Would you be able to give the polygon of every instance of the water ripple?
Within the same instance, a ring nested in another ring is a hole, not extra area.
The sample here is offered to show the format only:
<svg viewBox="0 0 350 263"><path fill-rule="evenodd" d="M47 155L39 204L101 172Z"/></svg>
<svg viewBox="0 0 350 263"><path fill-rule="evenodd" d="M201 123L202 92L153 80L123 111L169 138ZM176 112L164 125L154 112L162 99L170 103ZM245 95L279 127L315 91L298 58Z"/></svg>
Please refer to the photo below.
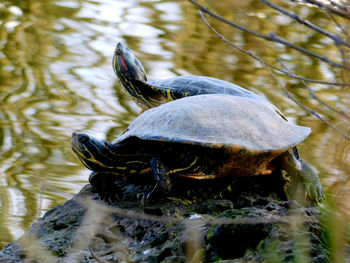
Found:
<svg viewBox="0 0 350 263"><path fill-rule="evenodd" d="M90 133L99 138L112 140L126 128L129 122L137 116L140 110L121 87L116 79L111 65L112 55L117 42L124 41L143 62L149 79L160 79L183 74L206 75L232 81L265 96L286 112L290 120L312 127L314 132L304 145L300 147L302 155L317 167L324 176L322 180L330 187L342 180L349 181L349 143L340 139L324 125L308 116L299 108L288 101L268 74L255 62L243 55L235 52L210 32L197 15L197 10L187 2L172 1L104 0L83 1L79 0L63 1L20 1L10 0L0 4L0 13L4 14L0 24L0 185L0 246L19 237L39 217L48 209L67 200L86 183L89 173L72 154L69 141L73 131ZM270 61L278 53L285 58L298 61L298 70L312 76L317 75L332 79L338 74L328 67L322 66L310 59L284 53L285 49L275 46L271 47L235 30L213 21L221 32L247 49L258 50ZM253 21L243 15L254 11L254 1L238 2L224 1L217 4L218 13L232 17L232 10L241 10L236 19L260 30L275 31L292 38L304 31L290 32L284 28L292 22L284 21L283 25L268 22L279 20L278 16L271 14L264 19L255 16ZM314 85L314 89L332 104L344 109L349 109L349 94L334 88ZM289 86L303 103L318 107L316 103L311 103L306 91L297 84L292 82ZM302 43L313 41L322 49L327 49L329 44L311 34L303 34ZM319 107L321 113L328 117L327 110Z"/></svg>

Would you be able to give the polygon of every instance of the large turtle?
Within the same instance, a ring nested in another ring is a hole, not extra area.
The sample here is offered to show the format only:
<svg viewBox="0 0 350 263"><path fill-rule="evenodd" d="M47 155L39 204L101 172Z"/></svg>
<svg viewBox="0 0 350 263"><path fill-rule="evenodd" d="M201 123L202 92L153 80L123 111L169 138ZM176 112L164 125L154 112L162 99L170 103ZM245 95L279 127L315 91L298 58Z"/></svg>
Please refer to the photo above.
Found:
<svg viewBox="0 0 350 263"><path fill-rule="evenodd" d="M141 63L127 46L121 43L118 43L115 50L112 65L115 72L123 86L143 110L157 106L163 103L185 97L206 94L224 94L254 98L263 101L268 104L276 110L279 111L274 105L270 104L267 100L260 96L237 85L225 81L210 77L204 76L195 76L191 75L185 76L179 76L162 80L147 80L145 71Z"/></svg>
<svg viewBox="0 0 350 263"><path fill-rule="evenodd" d="M304 140L310 132L311 128L295 125L286 121L274 110L265 103L252 98L232 96L219 94L211 94L188 97L170 102L146 111L134 120L123 134L111 143L106 141L101 141L85 134L73 133L71 143L73 151L87 168L93 171L89 180L103 198L114 198L118 190L113 182L117 176L124 178L140 177L151 174L155 182L153 189L144 194L143 201L147 201L153 192L158 189L166 193L170 191L172 178L178 176L196 179L212 179L225 176L250 176L270 173L275 169L284 169L292 178L297 178L304 184L307 195L315 204L325 197L318 176L312 167L300 159L295 146Z"/></svg>

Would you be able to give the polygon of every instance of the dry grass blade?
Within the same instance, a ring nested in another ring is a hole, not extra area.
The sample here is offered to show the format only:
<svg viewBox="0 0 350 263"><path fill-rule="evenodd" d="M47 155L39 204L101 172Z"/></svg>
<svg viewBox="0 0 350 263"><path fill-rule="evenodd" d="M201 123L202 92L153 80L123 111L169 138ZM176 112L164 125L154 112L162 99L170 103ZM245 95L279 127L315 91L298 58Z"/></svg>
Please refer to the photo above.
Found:
<svg viewBox="0 0 350 263"><path fill-rule="evenodd" d="M57 261L57 257L53 255L54 254L42 245L37 237L32 235L26 235L26 236L20 239L19 242L26 252L26 257L29 261L27 262L33 262L52 263L56 263Z"/></svg>
<svg viewBox="0 0 350 263"><path fill-rule="evenodd" d="M98 231L98 227L106 218L109 214L109 210L106 206L101 206L100 204L93 201L85 200L82 204L89 208L88 209L84 217L84 219L81 225L77 231L74 242L67 255L65 259L66 262L79 262L79 261L83 255L82 252L88 249L91 241L95 235Z"/></svg>
<svg viewBox="0 0 350 263"><path fill-rule="evenodd" d="M93 252L93 248L92 250L91 245L89 245L89 251L92 256L94 259L95 260L100 263L104 263L104 261L100 260L98 256L94 254L96 253Z"/></svg>

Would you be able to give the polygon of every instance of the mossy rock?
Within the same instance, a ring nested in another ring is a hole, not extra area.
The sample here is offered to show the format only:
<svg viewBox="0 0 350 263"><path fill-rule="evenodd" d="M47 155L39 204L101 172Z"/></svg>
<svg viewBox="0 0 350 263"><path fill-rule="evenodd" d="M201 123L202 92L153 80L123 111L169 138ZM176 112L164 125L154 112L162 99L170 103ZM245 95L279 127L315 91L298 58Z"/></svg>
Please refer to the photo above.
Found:
<svg viewBox="0 0 350 263"><path fill-rule="evenodd" d="M224 190L219 196L213 189L212 196L209 190L205 196L197 195L192 200L190 195L184 194L162 197L142 207L137 196L144 191L144 187L124 184L124 198L113 204L108 204L99 200L97 194L93 193L90 185L85 186L74 198L63 205L54 207L32 226L31 230L16 242L9 244L0 253L0 262L25 262L30 259L40 261L44 254L55 262L190 262L266 262L278 258L277 262L296 262L305 255L311 257L311 262L325 262L327 253L323 246L321 235L322 231L316 215L320 212L318 208L306 208L293 201L287 201L276 191L270 195L264 190L249 194L254 184L248 184L248 188L243 189L247 179L237 186L243 190L239 193L237 188ZM205 190L194 189L195 195Z"/></svg>

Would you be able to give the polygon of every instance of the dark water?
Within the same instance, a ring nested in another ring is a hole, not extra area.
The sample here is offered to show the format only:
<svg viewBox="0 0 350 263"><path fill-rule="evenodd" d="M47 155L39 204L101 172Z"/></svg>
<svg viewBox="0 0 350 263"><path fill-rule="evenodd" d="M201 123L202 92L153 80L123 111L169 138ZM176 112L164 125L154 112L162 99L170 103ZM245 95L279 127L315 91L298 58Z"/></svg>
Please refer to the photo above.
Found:
<svg viewBox="0 0 350 263"><path fill-rule="evenodd" d="M287 98L271 76L260 64L244 54L237 51L218 39L199 18L196 8L187 1L144 1L130 0L58 1L42 0L30 1L9 0L0 2L0 210L0 247L17 238L48 209L69 199L86 183L89 173L72 154L69 141L72 131L83 131L102 139L114 139L141 110L122 89L113 72L111 64L113 51L117 42L122 41L130 47L144 64L149 79L159 79L185 74L207 75L236 83L266 97L282 110L290 120L296 123L312 127L313 132L300 147L301 156L318 169L329 198L337 198L343 201L342 211L347 214L350 195L348 188L350 171L350 142ZM268 8L258 1L207 1L208 5L222 15L254 30L267 34L271 31L295 43L336 60L340 58L338 50L329 39L313 32ZM349 82L349 77L340 70L277 44L261 40L212 20L210 20L227 38L247 50L251 50L266 60L278 66L277 56L282 57L296 74L328 81ZM296 80L280 76L280 80L303 104L316 110L326 119L346 134L350 134L349 120L321 105L310 97L307 90ZM311 88L325 101L349 114L350 96L349 88L328 85L312 84ZM290 7L283 1L283 6L300 14L305 18L326 29L341 34L329 17L316 9L305 6ZM342 25L350 32L349 24Z"/></svg>

